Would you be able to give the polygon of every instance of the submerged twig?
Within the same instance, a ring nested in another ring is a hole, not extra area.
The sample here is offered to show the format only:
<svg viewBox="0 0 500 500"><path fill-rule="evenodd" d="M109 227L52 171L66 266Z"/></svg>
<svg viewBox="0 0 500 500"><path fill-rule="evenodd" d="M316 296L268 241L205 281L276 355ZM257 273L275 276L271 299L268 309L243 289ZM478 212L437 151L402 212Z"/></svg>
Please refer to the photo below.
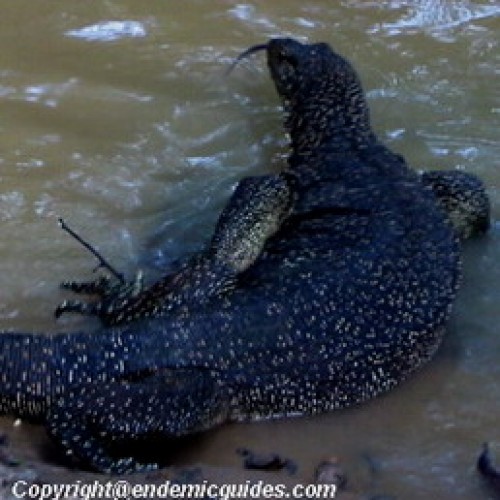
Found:
<svg viewBox="0 0 500 500"><path fill-rule="evenodd" d="M65 221L61 218L59 218L58 221L59 226L82 245L96 257L99 261L99 265L96 269L100 267L108 269L110 273L116 277L122 284L125 284L125 279L123 274L118 272L93 246L85 241L67 225Z"/></svg>

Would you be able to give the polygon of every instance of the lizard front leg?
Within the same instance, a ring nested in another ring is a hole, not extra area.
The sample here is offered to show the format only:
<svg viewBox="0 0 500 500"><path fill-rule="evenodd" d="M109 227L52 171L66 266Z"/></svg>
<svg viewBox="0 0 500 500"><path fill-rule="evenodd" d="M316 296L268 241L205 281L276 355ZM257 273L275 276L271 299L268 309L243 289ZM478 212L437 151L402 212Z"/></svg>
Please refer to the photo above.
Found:
<svg viewBox="0 0 500 500"><path fill-rule="evenodd" d="M263 250L265 243L279 228L291 211L295 198L290 175L278 174L242 179L220 216L208 248L190 259L176 272L167 275L150 286L143 288L142 281L124 285L108 286L107 282L98 281L94 284L71 284L67 287L74 291L97 290L101 296L98 302L89 307L74 301L63 303L56 311L57 317L66 312L76 312L96 315L107 325L117 324L143 318L160 316L177 307L188 302L195 302L200 306L215 297L228 292L236 285L238 275L252 265Z"/></svg>
<svg viewBox="0 0 500 500"><path fill-rule="evenodd" d="M291 211L295 199L292 175L283 174L242 179L220 216L208 248L194 256L183 265L180 270L161 279L124 305L123 312L127 319L155 316L159 316L186 303L193 302L199 307L216 297L229 293L237 284L239 275L254 263L261 253L267 240L277 231Z"/></svg>
<svg viewBox="0 0 500 500"><path fill-rule="evenodd" d="M75 293L89 295L96 295L98 299L92 302L88 302L73 300L66 300L57 306L54 312L55 317L58 318L63 314L68 313L76 313L84 315L91 315L99 317L105 324L109 325L114 323L113 318L118 317L121 311L128 301L140 295L144 289L143 276L142 272L138 271L134 280L129 282L124 282L112 283L110 278L102 276L95 281L85 282L68 281L61 284L61 287L70 290Z"/></svg>

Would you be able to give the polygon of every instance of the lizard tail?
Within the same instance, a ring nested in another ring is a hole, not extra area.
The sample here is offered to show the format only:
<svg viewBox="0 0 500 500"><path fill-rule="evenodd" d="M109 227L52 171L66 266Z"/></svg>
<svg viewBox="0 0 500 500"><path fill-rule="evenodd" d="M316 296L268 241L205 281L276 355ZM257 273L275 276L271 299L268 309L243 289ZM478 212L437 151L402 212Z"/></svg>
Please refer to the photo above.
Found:
<svg viewBox="0 0 500 500"><path fill-rule="evenodd" d="M52 380L52 371L51 366L56 358L54 354L54 337L25 333L0 333L0 414L13 413L21 417L28 417L34 420L42 419L45 414L51 396Z"/></svg>
<svg viewBox="0 0 500 500"><path fill-rule="evenodd" d="M123 347L117 336L110 333L104 336L82 332L63 334L43 334L2 332L0 336L0 414L12 414L35 421L44 421L48 410L54 401L70 388L85 382L90 383L99 383L116 376L123 368Z"/></svg>

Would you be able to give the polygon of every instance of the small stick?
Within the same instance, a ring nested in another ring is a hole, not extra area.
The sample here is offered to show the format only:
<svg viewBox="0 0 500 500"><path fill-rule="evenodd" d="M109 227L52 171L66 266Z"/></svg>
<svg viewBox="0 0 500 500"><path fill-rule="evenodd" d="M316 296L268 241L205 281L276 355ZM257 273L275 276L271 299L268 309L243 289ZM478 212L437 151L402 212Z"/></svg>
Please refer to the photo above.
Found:
<svg viewBox="0 0 500 500"><path fill-rule="evenodd" d="M58 218L58 223L62 230L66 231L67 233L75 239L89 251L99 260L99 264L98 268L101 267L108 269L122 284L126 284L125 283L124 275L115 270L103 256L94 248L90 244L85 241L68 226L62 218Z"/></svg>

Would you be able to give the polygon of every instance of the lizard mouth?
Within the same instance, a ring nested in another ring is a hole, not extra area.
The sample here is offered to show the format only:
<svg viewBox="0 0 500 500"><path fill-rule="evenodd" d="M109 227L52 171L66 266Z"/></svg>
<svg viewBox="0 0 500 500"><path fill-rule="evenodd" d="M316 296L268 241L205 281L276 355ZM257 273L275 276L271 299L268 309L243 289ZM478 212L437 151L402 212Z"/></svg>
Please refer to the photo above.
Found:
<svg viewBox="0 0 500 500"><path fill-rule="evenodd" d="M267 56L267 62L272 78L281 97L285 99L290 97L297 83L298 70L300 61L307 58L307 46L291 39L285 38L276 38L268 41L267 43L254 45L245 50L237 56L228 69L226 74L231 73L236 66L243 60L258 52L265 51Z"/></svg>
<svg viewBox="0 0 500 500"><path fill-rule="evenodd" d="M304 45L291 39L285 38L270 39L267 43L253 45L239 54L231 64L225 74L229 75L240 62L258 52L265 51L267 58L267 63L273 80L282 102L285 116L284 121L285 130L290 131L290 118L291 114L290 103L290 98L293 93L293 89L296 83L297 70L299 63L299 57L304 49Z"/></svg>
<svg viewBox="0 0 500 500"><path fill-rule="evenodd" d="M298 64L298 50L304 46L300 43L290 39L277 39L272 39L268 42L264 44L257 44L252 46L240 53L232 63L227 71L227 74L231 73L233 70L241 61L258 52L267 51L268 63L271 69L278 70L283 66L288 66L291 68L295 68Z"/></svg>

